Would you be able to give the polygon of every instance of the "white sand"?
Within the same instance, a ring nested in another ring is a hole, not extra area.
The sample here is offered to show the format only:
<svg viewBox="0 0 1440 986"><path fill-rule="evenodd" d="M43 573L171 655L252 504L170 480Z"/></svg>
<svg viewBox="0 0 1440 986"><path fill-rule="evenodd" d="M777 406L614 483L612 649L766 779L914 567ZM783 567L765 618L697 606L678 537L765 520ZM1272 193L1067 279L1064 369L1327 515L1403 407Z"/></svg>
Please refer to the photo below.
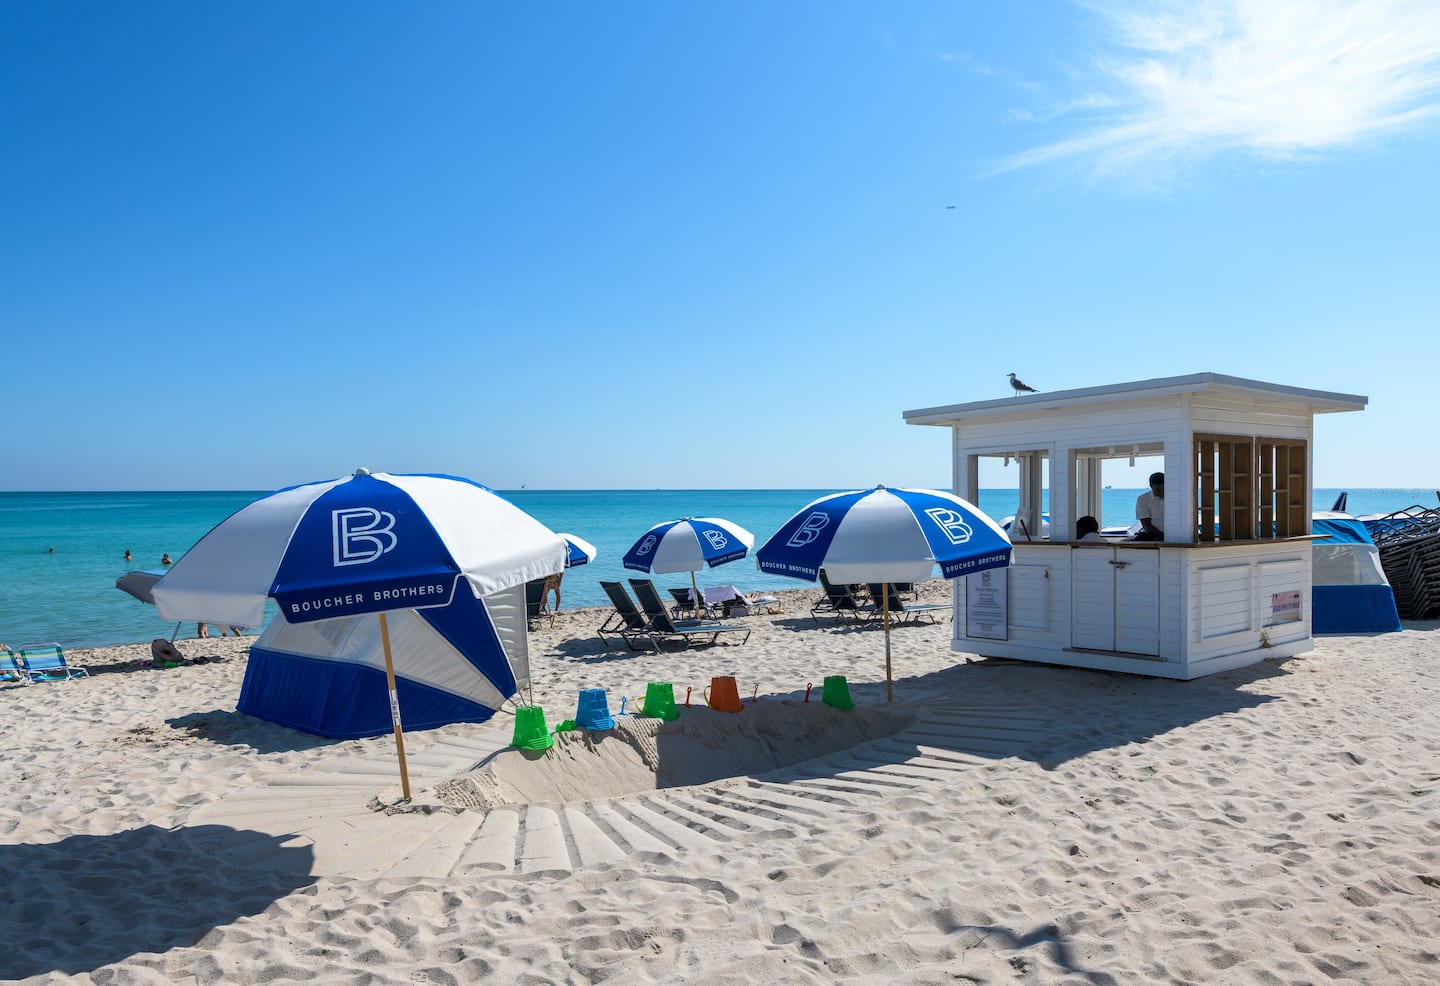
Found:
<svg viewBox="0 0 1440 986"><path fill-rule="evenodd" d="M407 735L416 804L400 810L392 739L328 742L234 713L249 640L180 641L185 653L224 660L172 670L109 671L75 682L0 687L5 743L0 978L109 983L391 982L992 983L1433 983L1440 979L1440 623L1412 623L1400 635L1319 639L1312 654L1187 683L962 658L949 652L949 624L895 631L896 703L884 703L882 633L812 625L800 592L779 616L752 617L749 643L654 655L603 649L592 633L604 613L579 610L532 634L537 697L552 722L572 716L580 687L605 687L613 711L655 679L700 689L715 674L736 674L746 710L733 716L692 707L673 725L626 718L614 735L569 733L546 755L509 750L511 718ZM817 703L824 675L846 674L859 707L843 714ZM71 654L93 668L149 654L143 646Z"/></svg>

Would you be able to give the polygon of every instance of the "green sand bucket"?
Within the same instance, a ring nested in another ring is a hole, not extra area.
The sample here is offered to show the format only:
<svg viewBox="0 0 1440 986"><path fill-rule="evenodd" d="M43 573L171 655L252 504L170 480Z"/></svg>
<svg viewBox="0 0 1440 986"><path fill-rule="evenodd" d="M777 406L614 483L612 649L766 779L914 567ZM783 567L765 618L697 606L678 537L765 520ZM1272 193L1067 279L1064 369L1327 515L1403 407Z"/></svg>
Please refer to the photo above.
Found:
<svg viewBox="0 0 1440 986"><path fill-rule="evenodd" d="M823 685L822 701L829 706L842 710L849 710L854 708L854 703L851 697L845 676L828 676L824 678Z"/></svg>
<svg viewBox="0 0 1440 986"><path fill-rule="evenodd" d="M528 750L544 750L553 746L554 740L546 724L543 708L539 706L518 706L515 713L515 725L512 745L518 748Z"/></svg>
<svg viewBox="0 0 1440 986"><path fill-rule="evenodd" d="M672 682L648 682L646 693L642 701L638 703L642 715L672 721L678 719L679 715L675 702Z"/></svg>

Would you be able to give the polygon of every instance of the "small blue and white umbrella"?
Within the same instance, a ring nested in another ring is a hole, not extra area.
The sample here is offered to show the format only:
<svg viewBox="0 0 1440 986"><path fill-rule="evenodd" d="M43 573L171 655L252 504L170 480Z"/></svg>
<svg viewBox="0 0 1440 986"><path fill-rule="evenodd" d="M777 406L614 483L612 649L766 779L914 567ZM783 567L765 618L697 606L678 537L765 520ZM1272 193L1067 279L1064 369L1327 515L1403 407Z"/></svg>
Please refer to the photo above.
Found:
<svg viewBox="0 0 1440 986"><path fill-rule="evenodd" d="M522 510L481 484L454 476L372 474L362 469L350 477L287 488L255 501L221 522L181 557L151 589L158 613L171 621L201 620L243 626L260 626L266 598L274 598L285 620L292 624L378 613L404 796L410 795L386 612L447 606L458 591L480 598L563 570L567 550L564 540Z"/></svg>
<svg viewBox="0 0 1440 986"><path fill-rule="evenodd" d="M587 564L595 560L598 553L597 548L589 542L575 535L562 532L559 536L565 540L568 552L564 567L569 568Z"/></svg>
<svg viewBox="0 0 1440 986"><path fill-rule="evenodd" d="M755 554L759 571L817 582L822 566L832 582L918 582L931 578L937 565L946 579L1010 565L1012 547L1006 532L976 506L950 492L924 489L889 489L879 485L875 489L837 493L813 501L790 518ZM882 602L885 612L887 695L893 698L888 590Z"/></svg>
<svg viewBox="0 0 1440 986"><path fill-rule="evenodd" d="M691 572L693 599L699 600L700 596L694 573L706 567L713 567L744 558L754 545L754 535L739 525L725 519L713 517L696 517L664 522L651 527L622 557L622 566L627 569L658 574Z"/></svg>

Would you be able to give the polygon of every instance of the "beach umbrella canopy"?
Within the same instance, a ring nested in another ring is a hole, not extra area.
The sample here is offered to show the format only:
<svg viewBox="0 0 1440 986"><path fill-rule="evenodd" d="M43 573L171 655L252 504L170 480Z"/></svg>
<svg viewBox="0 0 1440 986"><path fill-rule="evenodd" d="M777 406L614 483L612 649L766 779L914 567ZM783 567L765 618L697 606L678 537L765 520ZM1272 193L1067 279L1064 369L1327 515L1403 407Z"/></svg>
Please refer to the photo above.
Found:
<svg viewBox="0 0 1440 986"><path fill-rule="evenodd" d="M458 591L480 598L563 570L567 549L564 540L519 508L479 483L453 476L372 474L361 468L353 476L284 489L249 504L216 526L170 568L151 590L160 616L173 620L201 620L247 626L260 626L266 598L275 599L286 622L294 624L368 614L378 614L404 793L410 796L386 616L389 611L448 606Z"/></svg>
<svg viewBox="0 0 1440 986"><path fill-rule="evenodd" d="M115 583L116 587L139 601L153 605L155 601L152 594L153 585L166 574L166 570L133 570L117 578Z"/></svg>
<svg viewBox="0 0 1440 986"><path fill-rule="evenodd" d="M117 578L115 587L143 603L154 605L155 601L152 592L153 587L166 573L165 569L157 570L132 570ZM178 638L181 625L178 621L171 639Z"/></svg>
<svg viewBox="0 0 1440 986"><path fill-rule="evenodd" d="M833 582L874 582L887 584L882 602L885 632L887 693L893 699L888 602L889 582L918 582L931 578L937 565L942 575L950 579L1010 565L1012 549L1006 532L976 506L950 492L924 489L889 489L881 485L872 490L841 492L817 499L793 515L756 553L757 567L763 572L817 582L821 567Z"/></svg>
<svg viewBox="0 0 1440 986"><path fill-rule="evenodd" d="M597 557L598 552L595 546L589 542L575 535L562 532L559 536L566 542L567 552L565 567L569 568L587 564Z"/></svg>
<svg viewBox="0 0 1440 986"><path fill-rule="evenodd" d="M732 522L718 517L695 517L669 521L654 525L637 540L622 558L623 568L660 574L680 572L691 572L693 599L700 598L694 573L706 567L713 567L744 558L754 545L754 534Z"/></svg>

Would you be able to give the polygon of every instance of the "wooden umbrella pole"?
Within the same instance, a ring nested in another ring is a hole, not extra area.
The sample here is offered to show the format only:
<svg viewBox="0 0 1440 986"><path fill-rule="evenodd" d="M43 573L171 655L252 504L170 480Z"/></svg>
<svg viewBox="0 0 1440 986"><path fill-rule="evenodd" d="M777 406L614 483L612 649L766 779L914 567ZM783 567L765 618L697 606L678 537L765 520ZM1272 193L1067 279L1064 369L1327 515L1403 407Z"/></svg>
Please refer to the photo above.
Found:
<svg viewBox="0 0 1440 986"><path fill-rule="evenodd" d="M695 614L697 623L701 621L701 613L702 601L699 593L694 570L691 571L692 579L692 601L695 607Z"/></svg>
<svg viewBox="0 0 1440 986"><path fill-rule="evenodd" d="M888 602L888 582L883 582L882 587L882 601L885 637L885 651L887 686L887 702L893 702L893 684L891 654L890 625Z"/></svg>
<svg viewBox="0 0 1440 986"><path fill-rule="evenodd" d="M379 612L379 619L392 718L401 778L403 800L411 801L411 793L404 747L403 734L392 656L386 612Z"/></svg>

